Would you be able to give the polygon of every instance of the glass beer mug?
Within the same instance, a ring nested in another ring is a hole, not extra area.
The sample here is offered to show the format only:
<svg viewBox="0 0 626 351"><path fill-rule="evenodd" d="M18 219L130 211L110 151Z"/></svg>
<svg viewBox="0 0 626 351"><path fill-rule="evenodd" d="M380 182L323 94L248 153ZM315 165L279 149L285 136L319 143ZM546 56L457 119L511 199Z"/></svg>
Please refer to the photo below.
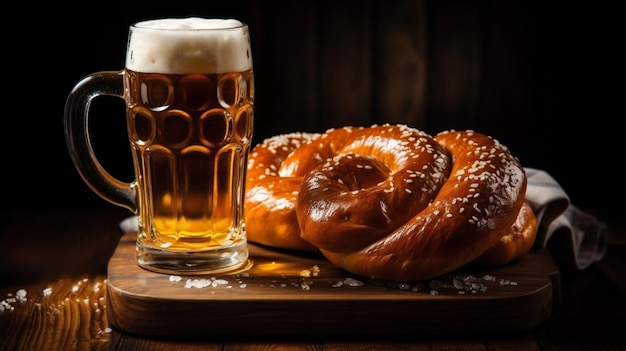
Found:
<svg viewBox="0 0 626 351"><path fill-rule="evenodd" d="M138 265L154 272L174 274L209 274L239 271L250 266L243 210L244 203L246 168L253 130L254 79L248 26L238 20L193 18L147 20L130 26L127 47L125 68L120 71L104 71L91 74L79 81L67 98L64 117L66 142L72 159L79 173L92 190L110 203L129 209L137 218L136 258ZM125 101L127 126L134 166L134 181L127 183L114 178L101 166L90 143L88 128L90 105L93 99L104 95L120 97Z"/></svg>

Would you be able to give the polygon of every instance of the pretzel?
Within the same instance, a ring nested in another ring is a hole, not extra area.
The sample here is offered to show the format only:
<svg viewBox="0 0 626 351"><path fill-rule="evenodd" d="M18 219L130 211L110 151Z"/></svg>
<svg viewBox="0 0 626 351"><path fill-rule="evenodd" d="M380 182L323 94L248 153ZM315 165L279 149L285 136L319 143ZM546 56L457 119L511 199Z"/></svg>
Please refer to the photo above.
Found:
<svg viewBox="0 0 626 351"><path fill-rule="evenodd" d="M445 131L433 138L418 130L403 125L366 127L348 127L330 130L322 134L295 134L273 138L256 147L250 156L246 202L246 221L249 240L271 246L318 251L336 266L352 273L370 278L404 281L420 281L438 276L475 261L510 232L525 202L526 178L522 167L503 145L488 136L470 131ZM282 220L270 211L275 198L281 199ZM482 264L489 264L496 261L483 258ZM256 224L265 215L262 229ZM527 221L521 221L520 226L528 226Z"/></svg>
<svg viewBox="0 0 626 351"><path fill-rule="evenodd" d="M296 176L290 169L284 169L279 173L284 160L290 153L319 135L315 133L292 133L279 135L266 139L255 147L249 155L247 171L245 202L245 212L246 232L249 241L277 248L313 252L320 252L315 246L299 237L300 231L295 209L296 198L302 181L302 176Z"/></svg>
<svg viewBox="0 0 626 351"><path fill-rule="evenodd" d="M510 262L516 261L522 258L528 254L534 246L537 229L536 217L529 203L525 201L520 210L515 222L507 233L495 244L477 258L473 263L484 266L491 267L504 265Z"/></svg>

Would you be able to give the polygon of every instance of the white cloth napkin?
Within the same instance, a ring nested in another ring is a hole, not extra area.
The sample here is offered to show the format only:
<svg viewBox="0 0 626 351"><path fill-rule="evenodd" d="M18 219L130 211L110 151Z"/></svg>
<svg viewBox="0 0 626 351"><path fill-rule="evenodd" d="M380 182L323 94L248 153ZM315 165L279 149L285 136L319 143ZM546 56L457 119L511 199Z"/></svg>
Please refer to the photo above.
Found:
<svg viewBox="0 0 626 351"><path fill-rule="evenodd" d="M138 219L136 216L132 216L125 219L120 222L119 226L123 233L128 234L126 233L136 232L138 229Z"/></svg>
<svg viewBox="0 0 626 351"><path fill-rule="evenodd" d="M557 182L545 171L531 168L525 168L528 180L526 196L536 216L538 225L535 247L546 247L550 239L556 235L564 235L569 247L564 249L570 250L574 266L580 270L585 269L593 263L601 260L606 251L607 235L607 229L605 224L571 204L568 196ZM133 216L122 221L119 226L125 234L137 230L137 218Z"/></svg>
<svg viewBox="0 0 626 351"><path fill-rule="evenodd" d="M545 171L531 168L525 168L527 174L528 182L526 197L532 207L537 219L538 226L535 247L546 247L551 237L564 235L566 240L569 244L569 248L562 248L570 250L574 266L580 270L585 269L595 262L600 261L606 252L607 236L607 229L605 224L589 214L582 211L571 203L568 196L557 182Z"/></svg>

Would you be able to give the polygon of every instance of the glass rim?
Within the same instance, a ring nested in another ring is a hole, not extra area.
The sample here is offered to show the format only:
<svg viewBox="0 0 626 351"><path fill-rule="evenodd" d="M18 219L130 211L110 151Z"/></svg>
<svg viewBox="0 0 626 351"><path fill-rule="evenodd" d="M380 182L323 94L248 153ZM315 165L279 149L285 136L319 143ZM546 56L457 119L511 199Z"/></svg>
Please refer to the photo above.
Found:
<svg viewBox="0 0 626 351"><path fill-rule="evenodd" d="M172 32L182 32L205 31L226 31L231 30L244 29L248 27L246 23L234 18L202 18L210 20L212 19L217 20L232 20L240 22L238 24L221 27L205 28L169 28L161 27L143 26L142 24L155 21L168 19L177 20L182 20L186 18L182 17L169 17L167 18L159 18L142 20L135 22L130 25L130 29L135 30L137 29L142 30L150 31L151 30L157 31Z"/></svg>

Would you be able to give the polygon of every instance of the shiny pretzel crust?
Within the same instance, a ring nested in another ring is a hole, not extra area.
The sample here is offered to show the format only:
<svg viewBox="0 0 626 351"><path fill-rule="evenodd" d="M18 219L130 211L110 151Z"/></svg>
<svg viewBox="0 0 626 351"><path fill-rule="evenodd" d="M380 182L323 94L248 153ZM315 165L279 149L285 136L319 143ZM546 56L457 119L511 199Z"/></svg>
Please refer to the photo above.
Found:
<svg viewBox="0 0 626 351"><path fill-rule="evenodd" d="M330 130L322 134L299 133L271 138L255 148L250 157L246 201L246 222L249 240L270 246L321 253L336 266L352 273L369 278L413 282L439 276L472 262L489 265L500 265L520 258L530 250L527 244L514 255L502 253L521 240L505 240L513 231L535 233L535 225L525 207L526 176L518 160L494 138L471 131L445 131L433 137L416 129L401 125L384 125L368 127L348 127Z"/></svg>

